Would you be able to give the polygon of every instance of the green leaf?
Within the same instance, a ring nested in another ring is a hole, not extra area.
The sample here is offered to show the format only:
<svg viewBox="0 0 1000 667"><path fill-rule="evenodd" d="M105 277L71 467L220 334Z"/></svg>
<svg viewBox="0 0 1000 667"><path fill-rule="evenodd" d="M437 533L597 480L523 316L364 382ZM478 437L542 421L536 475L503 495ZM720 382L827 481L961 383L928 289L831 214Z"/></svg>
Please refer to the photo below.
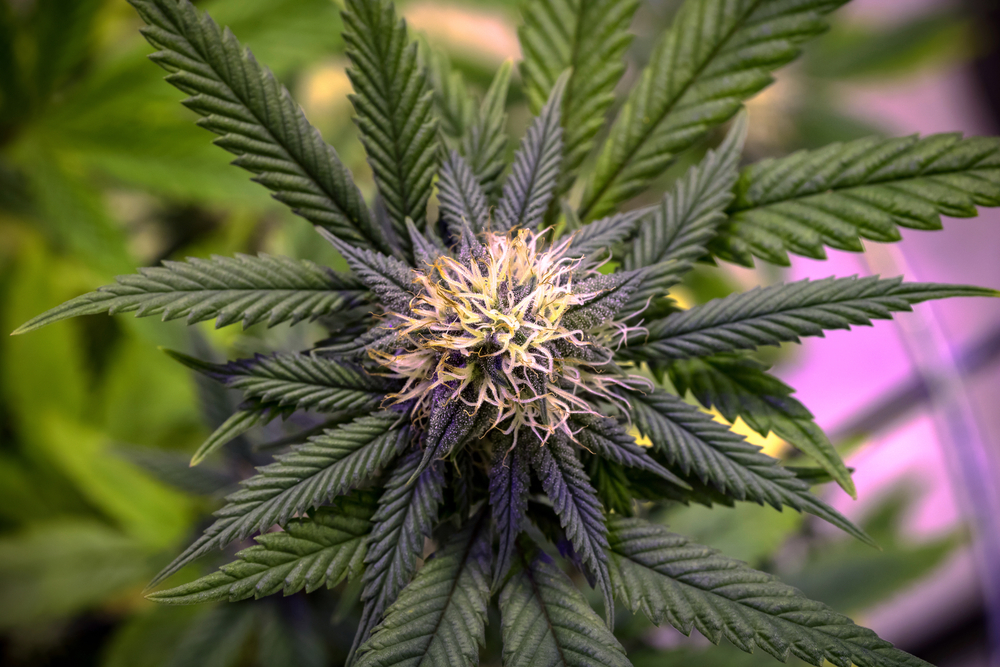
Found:
<svg viewBox="0 0 1000 667"><path fill-rule="evenodd" d="M356 120L378 188L399 238L406 239L405 218L410 217L420 230L425 227L427 203L432 191L432 180L437 169L439 156L438 131L434 110L433 91L418 57L418 44L409 41L405 21L397 19L394 6L389 0L346 0L343 15L346 52L353 66L346 70L356 93L350 97L358 116Z"/></svg>
<svg viewBox="0 0 1000 667"><path fill-rule="evenodd" d="M235 413L219 426L199 447L191 458L190 465L195 467L211 454L260 423L268 421L270 416L263 410L242 410Z"/></svg>
<svg viewBox="0 0 1000 667"><path fill-rule="evenodd" d="M468 129L463 137L461 152L466 159L487 197L493 197L499 187L500 178L506 166L506 154L508 138L506 131L506 103L513 64L509 59L503 63L496 73L486 94L481 103L475 123Z"/></svg>
<svg viewBox="0 0 1000 667"><path fill-rule="evenodd" d="M75 316L108 313L136 312L137 317L161 315L164 321L185 317L189 325L214 318L217 329L241 321L244 328L264 321L269 327L287 321L296 323L347 309L361 302L364 287L354 279L308 261L262 255L256 256L238 255L234 258L214 256L210 259L189 258L186 262L164 261L162 267L141 268L136 275L118 276L115 283L75 298L32 319L13 333L20 334Z"/></svg>
<svg viewBox="0 0 1000 667"><path fill-rule="evenodd" d="M220 382L229 388L240 390L257 410L271 408L282 411L311 410L327 413L365 413L377 408L394 384L381 377L371 375L358 366L334 361L323 357L299 353L282 353L239 360L223 364L205 362L168 349L169 355L184 364Z"/></svg>
<svg viewBox="0 0 1000 667"><path fill-rule="evenodd" d="M679 283L690 268L690 263L672 259L632 271L635 275L634 286L628 299L619 310L625 316L620 319L630 319L641 315L644 319L660 317L673 312L678 308L669 294L670 288Z"/></svg>
<svg viewBox="0 0 1000 667"><path fill-rule="evenodd" d="M589 461L585 464L593 486L597 494L607 511L629 516L635 516L635 505L638 494L629 477L633 473L624 466L609 461L599 456L592 456ZM655 475L649 475L650 479L655 479L657 485L660 481Z"/></svg>
<svg viewBox="0 0 1000 667"><path fill-rule="evenodd" d="M623 648L611 632L602 623L575 586L547 555L530 545L524 540L519 540L511 573L500 594L501 630L503 641L503 666L508 667L630 667Z"/></svg>
<svg viewBox="0 0 1000 667"><path fill-rule="evenodd" d="M312 512L309 517L291 520L282 532L267 533L256 538L258 544L238 552L236 561L223 566L216 572L184 585L148 595L151 600L167 604L191 604L221 600L233 602L253 597L257 599L280 592L287 596L304 589L308 594L323 587L331 588L348 576L354 577L360 573L365 552L366 537L371 529L371 518L375 508L375 496L370 492L357 492L340 500L334 506Z"/></svg>
<svg viewBox="0 0 1000 667"><path fill-rule="evenodd" d="M413 248L414 266L417 268L424 268L433 264L437 257L442 253L443 249L432 227L427 229L428 235L426 236L418 230L412 219L407 219L406 223L408 235Z"/></svg>
<svg viewBox="0 0 1000 667"><path fill-rule="evenodd" d="M447 665L457 667L478 665L479 647L484 643L486 614L489 597L490 562L492 555L488 516L482 512L457 533L429 560L388 611L385 618L362 649L356 667L413 667Z"/></svg>
<svg viewBox="0 0 1000 667"><path fill-rule="evenodd" d="M489 222L489 211L486 197L473 171L457 151L451 151L440 171L438 186L439 211L446 228L453 239L460 239L462 235L462 228L467 225L472 232L477 233L486 228Z"/></svg>
<svg viewBox="0 0 1000 667"><path fill-rule="evenodd" d="M341 254L358 277L386 307L401 313L406 312L413 297L412 291L413 276L411 267L394 258L375 251L360 249L351 246L325 230L318 230Z"/></svg>
<svg viewBox="0 0 1000 667"><path fill-rule="evenodd" d="M856 491L848 469L832 444L815 422L811 413L797 400L791 396L794 390L777 378L767 373L763 365L745 356L719 355L705 358L676 361L667 367L671 381L681 396L691 391L700 403L707 408L714 407L731 423L740 417L752 429L765 437L772 431L814 459L851 497L856 497Z"/></svg>
<svg viewBox="0 0 1000 667"><path fill-rule="evenodd" d="M977 287L928 283L903 283L901 278L880 279L876 276L831 278L812 281L808 280L757 288L706 303L650 323L645 331L632 331L626 339L627 348L619 353L626 358L638 360L680 359L799 341L800 336L821 336L824 330L849 329L851 325L869 325L873 319L891 319L891 312L910 311L911 305L928 300L959 296L997 296L997 291Z"/></svg>
<svg viewBox="0 0 1000 667"><path fill-rule="evenodd" d="M497 208L495 228L500 232L519 227L535 229L539 226L554 195L560 172L563 130L560 125L560 111L568 76L568 72L557 81L546 104L540 113L533 121L515 154L511 173L506 180Z"/></svg>
<svg viewBox="0 0 1000 667"><path fill-rule="evenodd" d="M422 472L413 482L409 483L422 458L421 451L414 451L399 462L386 481L385 490L378 503L378 508L372 520L373 526L368 542L361 598L363 609L352 648L352 654L366 641L388 606L396 600L400 592L411 580L417 569L417 561L423 554L425 538L430 537L438 515L438 509L443 493L444 477L441 464L437 462Z"/></svg>
<svg viewBox="0 0 1000 667"><path fill-rule="evenodd" d="M587 426L577 433L577 439L581 446L598 456L626 467L639 469L656 475L668 482L684 489L691 488L688 484L665 468L648 455L647 450L637 444L634 437L629 434L613 419L602 419Z"/></svg>
<svg viewBox="0 0 1000 667"><path fill-rule="evenodd" d="M342 164L335 150L325 143L286 90L265 67L261 66L228 30L221 30L207 14L201 13L187 0L129 0L149 26L141 32L158 51L150 57L171 73L166 80L190 96L183 104L203 116L198 124L221 136L214 142L239 157L233 163L255 173L255 180L271 190L276 198L291 207L297 214L354 244L389 251L389 244L376 226L347 168Z"/></svg>
<svg viewBox="0 0 1000 667"><path fill-rule="evenodd" d="M572 175L593 148L597 134L604 125L606 113L615 100L614 90L625 69L625 52L632 39L629 29L632 18L639 4L638 0L531 0L522 7L523 24L518 32L523 58L520 67L524 87L532 112L537 114L548 98L559 76L567 69L573 70L565 92L561 123L564 131L563 171L565 176Z"/></svg>
<svg viewBox="0 0 1000 667"><path fill-rule="evenodd" d="M801 480L792 472L781 467L776 459L761 453L760 449L698 409L684 402L677 397L658 389L645 395L630 393L631 414L639 431L651 440L654 448L668 465L686 475L692 475L726 495L737 500L768 504L779 510L785 506L820 517L862 541L873 545L870 537L838 512L811 494L807 483Z"/></svg>
<svg viewBox="0 0 1000 667"><path fill-rule="evenodd" d="M149 586L154 586L202 555L277 524L285 525L292 516L342 494L396 458L409 443L409 427L400 423L400 414L385 411L364 417L310 439L306 444L294 447L289 454L278 456L275 462L258 469L258 474L242 482L243 488L227 497L227 504L216 513L217 519L196 541L155 577Z"/></svg>
<svg viewBox="0 0 1000 667"><path fill-rule="evenodd" d="M929 667L926 663L893 647L870 630L855 625L851 620L820 603L807 599L797 590L780 582L772 575L751 569L743 563L723 556L713 549L692 543L660 526L636 519L609 517L611 570L617 594L633 612L641 609L655 623L668 622L687 636L695 628L716 645L724 638L745 651L752 652L756 646L784 662L791 654L820 667L826 660L839 667Z"/></svg>
<svg viewBox="0 0 1000 667"><path fill-rule="evenodd" d="M715 126L729 119L745 101L771 83L770 71L790 62L799 54L799 44L826 29L824 14L843 4L843 0L686 0L676 15L670 29L654 49L649 62L612 127L610 135L587 182L579 211L582 220L598 218L643 190L672 164L680 152L694 145Z"/></svg>
<svg viewBox="0 0 1000 667"><path fill-rule="evenodd" d="M572 235L566 254L571 257L590 257L598 255L603 252L609 252L613 246L631 236L642 219L650 215L652 211L648 208L617 214L593 221L581 227ZM564 213L576 214L565 210Z"/></svg>
<svg viewBox="0 0 1000 667"><path fill-rule="evenodd" d="M737 116L725 140L716 150L710 150L698 164L690 168L683 177L677 180L650 215L645 216L630 250L623 263L625 269L630 270L672 260L691 264L707 254L706 245L715 235L719 224L725 220L725 208L733 198L732 189L738 177L738 166L747 131L747 117L744 111Z"/></svg>
<svg viewBox="0 0 1000 667"><path fill-rule="evenodd" d="M494 449L494 460L490 471L489 496L490 507L495 521L498 541L498 553L493 575L492 589L497 589L507 575L513 562L517 540L525 525L526 514L530 483L530 467L524 449L503 443Z"/></svg>
<svg viewBox="0 0 1000 667"><path fill-rule="evenodd" d="M927 230L941 229L940 216L976 217L976 206L1000 206L1000 139L993 137L961 138L960 134L939 134L920 138L916 136L887 139L872 137L842 144L836 143L814 151L800 151L784 158L762 161L743 170L735 190L736 198L727 210L730 217L711 247L713 254L746 266L753 266L753 255L780 265L789 265L788 252L820 259L827 258L823 246L858 252L863 251L862 238L880 242L899 241L899 227Z"/></svg>
<svg viewBox="0 0 1000 667"><path fill-rule="evenodd" d="M607 568L605 550L607 546L605 521L602 506L575 452L569 444L557 438L551 438L547 443L536 445L532 461L532 466L546 494L552 503L561 525L574 549L590 576L594 578L604 597L606 621L611 626L614 608Z"/></svg>
<svg viewBox="0 0 1000 667"><path fill-rule="evenodd" d="M444 51L430 47L424 42L420 42L422 55L424 55L431 84L434 91L434 100L440 129L448 139L459 140L472 125L476 111L474 103L466 88L461 72L452 68L449 58Z"/></svg>

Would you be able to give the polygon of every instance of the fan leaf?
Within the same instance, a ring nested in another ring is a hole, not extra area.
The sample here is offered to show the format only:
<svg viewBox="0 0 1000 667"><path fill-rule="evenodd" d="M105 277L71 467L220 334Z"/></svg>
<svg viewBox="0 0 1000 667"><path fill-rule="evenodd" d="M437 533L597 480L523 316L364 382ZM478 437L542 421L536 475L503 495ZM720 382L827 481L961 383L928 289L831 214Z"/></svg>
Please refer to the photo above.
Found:
<svg viewBox="0 0 1000 667"><path fill-rule="evenodd" d="M659 360L691 358L788 342L798 342L801 336L821 336L825 330L849 329L851 325L869 325L875 319L891 319L891 312L910 311L911 305L929 300L960 296L998 296L995 290L968 286L925 283L903 283L901 278L881 279L873 277L808 280L759 288L717 299L650 323L645 331L632 331L626 339L627 348L619 353L624 357L637 360Z"/></svg>
<svg viewBox="0 0 1000 667"><path fill-rule="evenodd" d="M582 447L603 458L627 467L639 469L652 473L673 484L685 489L691 488L688 484L665 468L648 455L647 450L636 443L635 439L630 435L613 419L602 419L589 425L578 432L577 437Z"/></svg>
<svg viewBox="0 0 1000 667"><path fill-rule="evenodd" d="M135 312L137 318L160 314L163 321L186 318L188 325L214 318L216 329L241 321L244 328L264 321L270 327L289 320L293 324L350 309L361 303L366 290L354 277L342 275L308 261L262 255L257 256L239 255L233 258L214 256L210 259L188 258L185 262L165 261L161 267L140 268L138 274L118 276L116 282L75 298L32 319L13 333L21 334L67 318L103 313L111 314Z"/></svg>
<svg viewBox="0 0 1000 667"><path fill-rule="evenodd" d="M668 466L686 475L692 475L705 484L736 500L767 504L779 510L785 506L820 517L866 543L874 544L869 536L838 512L811 494L807 483L797 478L794 473L781 467L776 459L761 453L760 449L698 409L661 390L656 390L645 395L630 393L631 414L639 431L650 439L658 456L662 456Z"/></svg>
<svg viewBox="0 0 1000 667"><path fill-rule="evenodd" d="M284 410L311 410L329 413L367 413L376 408L395 385L384 378L370 375L358 366L307 354L291 353L256 357L218 364L201 361L174 351L166 350L171 357L233 389L239 390L259 409L274 408Z"/></svg>
<svg viewBox="0 0 1000 667"><path fill-rule="evenodd" d="M561 122L564 129L563 172L567 178L578 169L594 145L596 136L605 123L605 115L615 99L614 90L625 69L625 52L632 38L628 28L639 4L637 0L533 0L524 5L522 12L524 22L518 32L523 58L520 68L531 111L536 114L542 108L563 71L571 69L572 73L566 87Z"/></svg>
<svg viewBox="0 0 1000 667"><path fill-rule="evenodd" d="M366 285L382 304L391 310L401 313L407 312L412 298L413 273L412 268L395 258L374 251L355 248L337 238L324 230L318 230L344 258L361 281Z"/></svg>
<svg viewBox="0 0 1000 667"><path fill-rule="evenodd" d="M282 532L267 533L256 538L258 544L238 552L236 561L221 567L219 571L184 585L149 595L148 599L167 604L191 604L223 600L234 602L252 597L257 599L280 592L287 596L304 589L308 594L323 587L331 588L347 577L355 577L361 572L366 538L372 526L371 518L375 508L375 495L369 492L356 492L339 500L333 507L318 509L308 517L290 521Z"/></svg>
<svg viewBox="0 0 1000 667"><path fill-rule="evenodd" d="M326 144L285 89L227 29L220 29L208 15L199 11L187 0L129 0L148 25L141 32L158 51L150 58L170 72L167 81L190 96L183 104L203 117L198 124L220 136L214 143L239 157L233 163L255 174L255 180L271 190L276 198L291 207L295 213L356 245L389 251L389 244L377 227L348 171L333 148Z"/></svg>
<svg viewBox="0 0 1000 667"><path fill-rule="evenodd" d="M846 143L837 143L812 151L802 151L783 158L763 161L744 169L735 190L736 198L728 208L729 219L710 248L719 257L747 266L753 266L753 255L779 265L789 265L788 252L825 260L824 246L855 252L863 251L862 238L880 242L899 241L899 227L927 230L941 229L940 216L973 217L977 214L976 206L1000 206L1000 139L993 137L961 138L960 134L939 134L925 137L885 138L874 137Z"/></svg>
<svg viewBox="0 0 1000 667"><path fill-rule="evenodd" d="M530 478L530 468L524 451L516 445L508 449L504 447L497 447L494 456L494 460L490 474L489 500L496 527L499 545L498 555L493 574L493 589L496 590L509 572L513 561L517 540L525 524Z"/></svg>
<svg viewBox="0 0 1000 667"><path fill-rule="evenodd" d="M568 443L553 437L545 444L536 446L532 461L532 465L559 518L562 527L589 575L595 579L605 599L605 616L610 627L614 608L604 550L607 545L603 511L599 500L576 454Z"/></svg>
<svg viewBox="0 0 1000 667"><path fill-rule="evenodd" d="M548 101L540 113L533 121L515 154L511 172L506 181L497 207L495 228L502 232L518 227L534 230L540 224L554 195L560 171L563 131L560 125L560 110L569 73L562 75L552 90Z"/></svg>
<svg viewBox="0 0 1000 667"><path fill-rule="evenodd" d="M694 262L707 254L706 245L715 235L719 224L725 220L725 208L733 198L732 189L738 177L738 166L747 130L746 112L738 114L725 140L716 150L710 150L698 164L690 168L684 176L675 183L649 215L645 216L637 236L623 262L624 267L630 270L672 260L687 263Z"/></svg>
<svg viewBox="0 0 1000 667"><path fill-rule="evenodd" d="M795 59L801 43L827 29L823 15L843 4L846 0L686 0L675 17L672 26L653 50L650 61L611 128L610 136L599 155L594 171L587 180L579 212L582 220L597 219L643 190L673 163L679 153L702 139L714 127L733 117L744 101L772 83L770 72Z"/></svg>
<svg viewBox="0 0 1000 667"><path fill-rule="evenodd" d="M611 572L619 598L634 612L640 609L655 623L667 622L688 636L694 628L717 645L723 637L744 651L752 652L756 646L784 662L791 654L819 667L826 661L840 667L929 667L928 663L894 648L871 631L856 625L847 617L837 613L821 603L807 599L797 590L780 582L772 575L751 569L744 563L723 556L713 549L692 543L660 526L637 519L609 517Z"/></svg>
<svg viewBox="0 0 1000 667"><path fill-rule="evenodd" d="M444 479L441 462L435 462L409 484L421 460L421 452L415 451L401 460L386 481L386 488L378 504L378 509L372 519L373 527L368 543L368 552L365 557L364 587L361 597L363 609L351 654L367 640L372 630L381 619L383 613L410 581L417 569L417 559L423 555L425 537L430 537L443 493Z"/></svg>
<svg viewBox="0 0 1000 667"><path fill-rule="evenodd" d="M705 408L715 407L731 423L740 417L753 430L765 437L772 431L818 462L823 469L849 494L856 498L856 491L849 471L830 441L815 422L811 413L797 400L791 396L793 389L767 372L761 364L745 356L731 355L719 355L700 359L680 360L666 367L672 383L682 396L689 390Z"/></svg>
<svg viewBox="0 0 1000 667"><path fill-rule="evenodd" d="M574 585L549 557L522 539L517 544L511 572L500 594L503 647L503 666L508 667L631 667L622 647L611 632L603 624Z"/></svg>
<svg viewBox="0 0 1000 667"><path fill-rule="evenodd" d="M195 466L199 464L210 455L228 443L245 433L258 424L269 421L272 416L268 411L252 409L238 411L225 420L196 451L191 460L190 466Z"/></svg>
<svg viewBox="0 0 1000 667"><path fill-rule="evenodd" d="M441 169L438 185L439 190L440 214L446 228L453 239L461 239L463 226L466 225L476 234L487 227L489 222L489 211L486 197L475 175L469 165L456 151L452 151Z"/></svg>
<svg viewBox="0 0 1000 667"><path fill-rule="evenodd" d="M350 98L357 113L356 120L381 197L399 239L406 240L405 218L410 217L420 230L425 227L427 203L432 191L432 180L437 169L440 150L432 87L418 57L418 44L409 40L405 21L397 19L394 6L389 0L346 0L342 14L347 55L352 65L347 71L355 92Z"/></svg>
<svg viewBox="0 0 1000 667"><path fill-rule="evenodd" d="M387 612L385 618L362 649L356 667L416 667L445 665L474 667L478 663L479 649L485 638L485 624L489 593L491 549L488 515L482 512L452 537L443 548L430 559Z"/></svg>
<svg viewBox="0 0 1000 667"><path fill-rule="evenodd" d="M217 519L196 541L155 577L150 585L154 586L189 563L209 552L277 524L284 525L294 515L321 504L345 492L393 461L408 446L410 430L398 413L386 411L357 419L350 423L311 438L306 444L294 447L290 453L276 457L276 462L258 469L258 474L241 483L243 488L227 497L227 504L216 513Z"/></svg>
<svg viewBox="0 0 1000 667"><path fill-rule="evenodd" d="M612 247L632 235L642 219L646 217L652 212L647 208L614 215L591 222L583 226L573 234L566 252L567 256L574 257L593 257L605 251L609 252Z"/></svg>
<svg viewBox="0 0 1000 667"><path fill-rule="evenodd" d="M506 167L506 154L508 139L506 131L506 103L513 64L509 59L503 63L496 73L480 106L476 120L463 136L462 153L476 177L485 195L493 199L499 188L500 179Z"/></svg>

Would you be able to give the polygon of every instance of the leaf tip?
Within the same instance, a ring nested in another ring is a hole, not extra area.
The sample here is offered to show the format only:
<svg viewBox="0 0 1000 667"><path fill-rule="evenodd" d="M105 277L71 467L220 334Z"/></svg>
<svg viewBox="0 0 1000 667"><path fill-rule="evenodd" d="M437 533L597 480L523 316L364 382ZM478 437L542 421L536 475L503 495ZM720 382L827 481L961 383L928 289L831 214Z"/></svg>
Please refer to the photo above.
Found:
<svg viewBox="0 0 1000 667"><path fill-rule="evenodd" d="M21 325L14 330L8 335L13 336L18 336L35 330L41 328L47 324L47 322L40 322L40 317L36 317Z"/></svg>

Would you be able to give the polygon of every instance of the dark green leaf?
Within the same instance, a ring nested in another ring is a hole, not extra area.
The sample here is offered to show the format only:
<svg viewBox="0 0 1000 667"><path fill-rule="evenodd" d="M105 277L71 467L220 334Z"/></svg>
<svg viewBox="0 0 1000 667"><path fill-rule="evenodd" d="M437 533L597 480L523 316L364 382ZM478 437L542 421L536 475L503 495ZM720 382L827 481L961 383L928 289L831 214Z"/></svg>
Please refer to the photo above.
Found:
<svg viewBox="0 0 1000 667"><path fill-rule="evenodd" d="M374 410L395 385L384 378L369 374L360 367L308 354L292 353L256 357L219 364L204 362L173 351L167 351L169 355L188 366L224 384L229 388L240 390L258 409L271 407L287 410L311 410L330 413L364 413Z"/></svg>
<svg viewBox="0 0 1000 667"><path fill-rule="evenodd" d="M557 438L551 438L546 444L536 446L533 456L532 465L560 520L561 525L589 575L595 579L605 599L605 614L609 627L613 616L613 601L604 550L607 546L604 516L601 505L576 454L569 444Z"/></svg>
<svg viewBox="0 0 1000 667"><path fill-rule="evenodd" d="M324 586L331 588L348 576L355 577L360 573L365 552L365 539L371 529L376 496L370 492L358 492L338 500L333 507L317 510L308 517L290 521L282 532L267 533L256 538L258 544L238 552L236 561L222 567L219 571L184 585L149 595L148 599L167 604L190 604L220 600L234 602L252 597L256 599L280 592L287 596L304 589L308 594Z"/></svg>
<svg viewBox="0 0 1000 667"><path fill-rule="evenodd" d="M394 258L375 251L355 248L321 228L320 233L343 255L348 264L358 277L386 307L400 313L407 312L412 297L413 272L411 267Z"/></svg>
<svg viewBox="0 0 1000 667"><path fill-rule="evenodd" d="M751 267L755 256L777 264L789 265L788 252L815 258L827 258L823 246L858 252L864 250L860 238L889 243L900 239L898 226L927 230L941 229L940 216L973 217L977 214L976 206L1000 206L1000 139L989 137L961 138L960 134L941 134L920 138L916 136L887 139L872 137L843 144L832 144L819 150L798 152L785 158L766 160L744 170L735 190L736 198L727 210L730 217L710 249L720 257Z"/></svg>
<svg viewBox="0 0 1000 667"><path fill-rule="evenodd" d="M625 269L634 269L672 260L687 263L693 262L707 254L706 245L715 235L719 224L725 220L725 208L733 198L732 189L737 179L739 162L747 130L746 112L738 115L724 142L715 150L710 150L698 164L690 168L683 177L677 180L650 215L644 217L637 236L623 262Z"/></svg>
<svg viewBox="0 0 1000 667"><path fill-rule="evenodd" d="M425 227L427 203L432 191L432 179L437 169L439 156L438 132L433 103L433 91L418 58L418 45L409 41L405 21L397 19L394 6L389 0L346 0L343 15L346 52L353 65L347 71L356 93L350 97L357 114L357 121L375 180L398 237L406 240L405 219L410 217L420 230Z"/></svg>
<svg viewBox="0 0 1000 667"><path fill-rule="evenodd" d="M820 517L863 541L871 543L871 538L839 513L811 494L808 484L780 466L777 460L761 453L760 449L698 409L661 390L656 390L645 395L634 393L630 394L631 414L640 432L651 440L655 449L670 466L686 475L692 475L726 495L737 500L766 503L779 510L785 506Z"/></svg>
<svg viewBox="0 0 1000 667"><path fill-rule="evenodd" d="M506 131L506 102L513 64L508 59L498 70L481 104L475 123L465 133L462 144L462 153L479 182L486 196L492 198L499 188L500 178L506 166L506 151L508 139Z"/></svg>
<svg viewBox="0 0 1000 667"><path fill-rule="evenodd" d="M630 667L623 648L608 629L601 624L600 620L574 585L546 555L521 539L517 546L511 573L500 594L503 646L503 666L508 667Z"/></svg>
<svg viewBox="0 0 1000 667"><path fill-rule="evenodd" d="M549 100L530 126L515 155L511 173L505 182L496 212L495 229L502 232L517 227L534 229L539 226L554 195L560 171L563 131L560 125L560 112L567 79L565 73L552 89Z"/></svg>
<svg viewBox="0 0 1000 667"><path fill-rule="evenodd" d="M442 166L438 181L440 209L440 215L453 239L461 238L463 225L467 225L472 231L478 233L487 227L489 222L489 211L486 198L475 175L465 160L455 151L451 151L448 158Z"/></svg>
<svg viewBox="0 0 1000 667"><path fill-rule="evenodd" d="M665 468L648 455L647 450L636 443L635 438L630 435L613 419L601 419L580 430L577 434L578 441L582 447L598 456L627 467L639 469L656 475L668 482L684 489L691 488L688 484Z"/></svg>
<svg viewBox="0 0 1000 667"><path fill-rule="evenodd" d="M654 179L663 173L680 152L692 146L715 126L729 119L745 101L772 82L770 72L796 58L801 43L826 29L824 14L843 4L843 0L686 0L676 15L670 29L654 49L649 62L612 127L611 134L586 185L579 213L582 220L598 218L643 190Z"/></svg>
<svg viewBox="0 0 1000 667"><path fill-rule="evenodd" d="M285 524L292 516L342 494L396 458L409 443L409 427L400 423L401 414L385 411L359 419L310 439L307 444L293 448L291 453L276 457L276 462L258 469L258 474L242 483L243 488L227 497L227 505L216 513L217 519L195 542L154 578L150 585L154 586L202 555L277 524Z"/></svg>
<svg viewBox="0 0 1000 667"><path fill-rule="evenodd" d="M494 459L490 474L489 499L493 517L495 521L499 545L498 555L493 574L493 590L497 589L510 570L517 540L524 527L530 481L530 468L523 448L513 446L508 449L505 442L494 450Z"/></svg>
<svg viewBox="0 0 1000 667"><path fill-rule="evenodd" d="M617 594L633 612L642 609L654 623L668 622L686 635L694 628L716 644L724 638L748 653L759 647L784 662L791 654L820 667L826 660L839 667L929 667L927 663L894 648L871 631L856 625L848 618L817 602L807 599L797 590L780 582L771 575L751 569L742 562L727 558L710 548L691 543L660 526L636 519L609 517L611 571Z"/></svg>
<svg viewBox="0 0 1000 667"><path fill-rule="evenodd" d="M761 364L745 356L729 355L718 355L701 359L680 360L667 367L671 381L681 396L691 391L701 404L709 408L714 406L731 424L739 417L751 428L765 437L772 431L814 459L851 495L857 497L850 473L832 444L815 422L811 413L797 400L791 396L793 389L768 373Z"/></svg>
<svg viewBox="0 0 1000 667"><path fill-rule="evenodd" d="M444 547L429 560L388 611L385 618L362 648L357 667L414 667L447 665L457 667L478 665L479 649L484 640L486 615L489 593L491 547L488 516L483 512L452 537Z"/></svg>
<svg viewBox="0 0 1000 667"><path fill-rule="evenodd" d="M383 613L410 581L417 569L417 560L423 553L425 538L430 536L438 514L438 507L442 498L444 478L439 461L430 466L410 483L422 457L421 452L415 451L401 460L387 479L385 491L379 501L377 511L372 519L374 526L368 541L368 552L365 558L366 569L363 577L364 589L361 596L363 609L352 649L352 653L367 640L372 630L382 617Z"/></svg>
<svg viewBox="0 0 1000 667"><path fill-rule="evenodd" d="M171 73L166 80L190 96L184 104L204 117L198 123L220 136L215 143L238 156L234 163L256 174L255 179L273 192L275 197L303 217L354 244L389 251L387 240L376 228L371 215L351 177L332 147L326 144L285 89L266 68L261 66L228 30L221 30L207 14L201 13L187 0L129 0L149 26L142 33L152 45L160 50L150 57Z"/></svg>
<svg viewBox="0 0 1000 667"><path fill-rule="evenodd" d="M225 445L260 423L268 421L271 416L264 410L242 410L232 415L222 423L196 451L190 462L190 466L197 466L207 457Z"/></svg>
<svg viewBox="0 0 1000 667"><path fill-rule="evenodd" d="M582 226L573 234L567 250L567 256L574 257L588 257L602 254L611 250L612 246L623 241L632 234L642 219L650 215L651 210L647 208L614 215L594 221Z"/></svg>
<svg viewBox="0 0 1000 667"><path fill-rule="evenodd" d="M137 317L160 315L165 321L184 317L191 324L215 318L217 328L240 322L246 327L263 321L272 326L287 321L295 323L348 309L360 303L365 287L351 276L344 276L306 260L300 261L262 254L258 256L238 255L234 258L214 256L210 259L189 258L186 262L164 261L162 267L141 268L137 275L118 276L117 282L71 300L36 317L20 327L15 333L24 333L70 317L102 313L136 312Z"/></svg>
<svg viewBox="0 0 1000 667"><path fill-rule="evenodd" d="M631 331L620 355L632 359L680 359L799 341L801 336L821 336L825 330L848 329L852 325L869 325L873 319L891 319L891 312L910 311L911 305L928 300L959 296L998 296L995 290L967 286L926 283L903 283L901 278L881 279L875 276L801 281L764 287L714 300L650 323L645 331Z"/></svg>
<svg viewBox="0 0 1000 667"><path fill-rule="evenodd" d="M520 68L531 111L537 114L548 98L559 76L567 69L573 70L565 94L562 115L564 134L563 173L569 177L580 166L594 145L596 136L605 123L605 115L615 99L614 89L625 69L625 52L632 38L628 28L639 4L637 0L533 0L524 4L522 14L524 23L518 32L523 58Z"/></svg>

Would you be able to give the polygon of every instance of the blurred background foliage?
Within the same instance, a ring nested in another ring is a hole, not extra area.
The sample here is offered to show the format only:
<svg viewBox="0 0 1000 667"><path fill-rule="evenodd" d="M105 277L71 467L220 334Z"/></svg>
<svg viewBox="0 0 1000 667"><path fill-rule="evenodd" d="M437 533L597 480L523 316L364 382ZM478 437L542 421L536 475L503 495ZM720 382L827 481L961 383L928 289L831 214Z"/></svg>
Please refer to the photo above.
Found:
<svg viewBox="0 0 1000 667"><path fill-rule="evenodd" d="M271 348L295 349L318 332L307 327L224 331L122 317L88 317L57 324L26 337L0 337L0 657L8 665L92 665L105 667L341 665L353 631L356 588L220 606L158 607L141 597L144 584L204 523L217 502L252 466L266 463L283 433L281 423L255 429L198 468L188 469L190 453L235 409L234 397L197 379L157 349L161 345L219 359ZM139 19L124 0L0 0L0 329L8 331L49 307L161 259L266 251L337 264L339 258L300 220L277 205L216 147L146 55L151 51L139 35ZM749 160L875 133L877 129L842 112L837 87L845 80L886 81L979 56L983 42L970 15L948 5L901 24L882 28L844 19L809 47L805 60L781 72L777 84L751 102ZM964 539L958 533L915 545L900 537L899 525L912 492L902 486L886 496L865 526L885 549L880 553L816 530L800 516L752 506L718 509L666 507L654 511L675 529L766 569L844 612L859 614L932 570ZM235 32L290 89L370 195L371 178L351 119L337 5L330 0L209 0L197 3ZM445 3L422 0L400 6L433 51L450 59L472 92L481 94L498 64L517 55L515 0ZM705 645L621 614L618 627L636 666L674 664L727 665L764 664L772 659ZM651 0L638 13L626 82L630 83L679 3ZM739 288L729 272L706 266L681 291L682 298L699 302ZM529 114L515 78L509 132L519 137ZM496 612L483 664L499 665ZM222 554L182 575L192 579L227 558ZM771 453L784 454L781 442L768 441ZM664 188L683 164L661 181Z"/></svg>

